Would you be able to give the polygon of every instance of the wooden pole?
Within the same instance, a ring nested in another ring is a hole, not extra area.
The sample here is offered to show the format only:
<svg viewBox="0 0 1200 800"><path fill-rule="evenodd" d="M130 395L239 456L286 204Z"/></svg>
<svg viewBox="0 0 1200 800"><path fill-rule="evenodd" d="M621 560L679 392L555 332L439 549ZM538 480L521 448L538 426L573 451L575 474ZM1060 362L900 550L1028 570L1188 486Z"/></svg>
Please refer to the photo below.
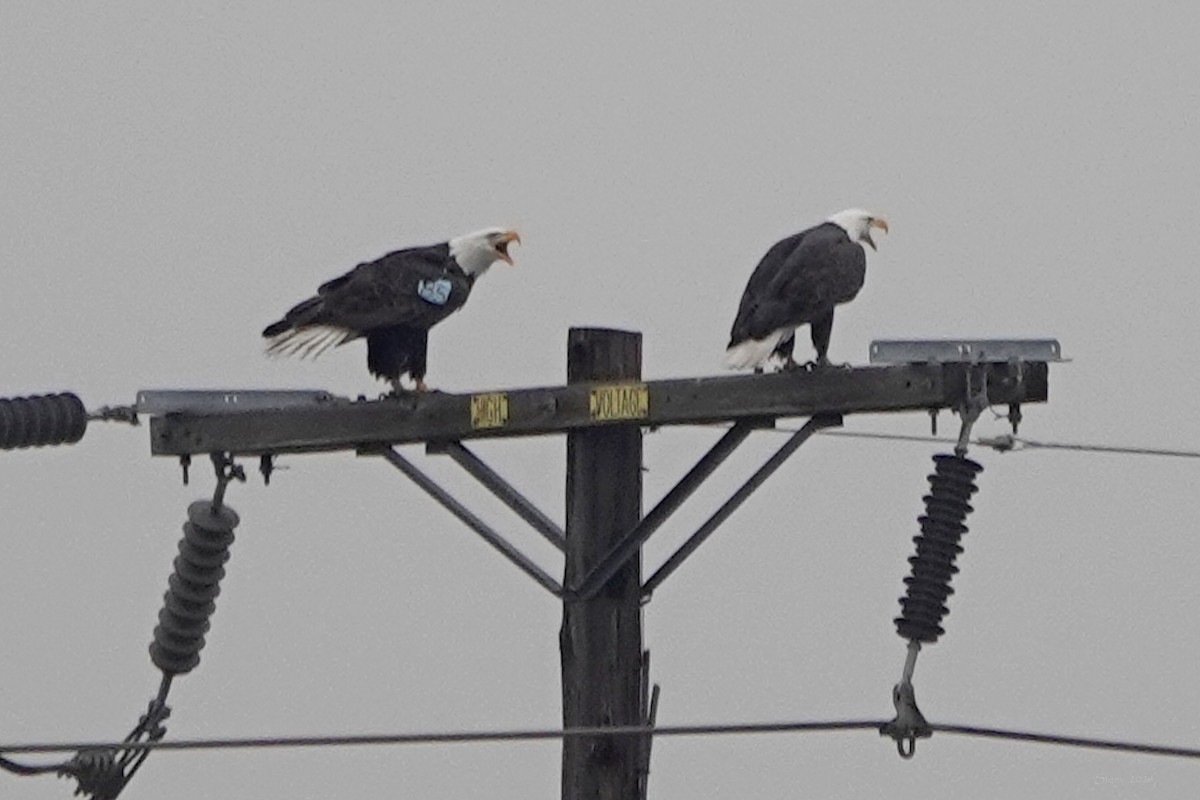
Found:
<svg viewBox="0 0 1200 800"><path fill-rule="evenodd" d="M642 724L641 674L642 638L640 597L641 553L631 558L591 600L574 599L571 592L600 560L641 518L642 435L638 423L584 428L567 433L565 590L563 623L560 633L564 727ZM629 800L638 796L640 736L571 738L564 740L562 791L563 800ZM568 382L639 381L641 372L641 334L630 332L587 328L570 330L568 341Z"/></svg>

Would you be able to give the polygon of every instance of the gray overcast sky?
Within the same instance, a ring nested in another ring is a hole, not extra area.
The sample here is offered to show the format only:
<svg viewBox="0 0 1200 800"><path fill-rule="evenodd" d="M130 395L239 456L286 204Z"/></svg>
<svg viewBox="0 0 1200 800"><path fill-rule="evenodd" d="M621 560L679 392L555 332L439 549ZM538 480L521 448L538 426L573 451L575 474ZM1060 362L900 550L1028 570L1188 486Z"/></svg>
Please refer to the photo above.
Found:
<svg viewBox="0 0 1200 800"><path fill-rule="evenodd" d="M1195 258L1200 90L1195 3L775 3L635 5L396 3L5 3L0 10L0 358L4 396L70 388L95 407L152 387L318 387L349 395L377 392L357 343L314 362L266 360L258 331L321 281L380 253L497 223L522 231L516 269L494 268L465 308L432 336L430 383L449 392L562 382L568 326L594 324L643 330L646 377L715 374L744 279L770 243L849 205L876 209L891 221L858 300L838 315L831 356L864 363L871 338L1056 335L1075 362L1052 369L1051 404L1026 410L1029 438L1198 447ZM555 726L560 720L556 603L380 461L335 455L291 458L271 486L234 486L228 498L243 520L201 667L175 685L171 737ZM1194 745L1200 740L1194 466L1190 462L1074 454L982 454L981 486L944 636L917 664L918 700L929 719ZM905 647L892 628L932 454L944 446L823 438L810 443L657 594L644 613L664 723L886 717ZM212 492L206 469L184 488L173 462L148 458L147 431L95 425L78 447L0 456L5 545L0 577L0 741L123 737L157 686L147 647L188 502ZM862 733L660 740L653 749L653 798L1194 797L1198 767L1186 762L938 736L903 763L889 742ZM558 744L498 745L155 755L129 789L128 798L557 797ZM555 516L561 516L563 442L549 439L478 446L480 453ZM781 439L760 433L646 549L653 569ZM656 500L718 434L709 429L647 435L646 505ZM413 454L557 574L556 555L449 467ZM0 776L3 797L69 798L68 783ZM922 433L925 417L851 418L848 429Z"/></svg>

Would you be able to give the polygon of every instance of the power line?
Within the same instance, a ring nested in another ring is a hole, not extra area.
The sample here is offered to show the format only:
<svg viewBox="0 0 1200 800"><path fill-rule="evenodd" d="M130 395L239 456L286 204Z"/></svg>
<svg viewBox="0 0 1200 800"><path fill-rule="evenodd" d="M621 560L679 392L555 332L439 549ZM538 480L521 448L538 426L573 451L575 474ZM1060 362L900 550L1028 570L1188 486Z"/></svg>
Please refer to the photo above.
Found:
<svg viewBox="0 0 1200 800"><path fill-rule="evenodd" d="M1045 734L962 725L940 724L930 724L932 730L944 733L1067 746L1189 758L1200 758L1200 749L1111 740Z"/></svg>
<svg viewBox="0 0 1200 800"><path fill-rule="evenodd" d="M96 742L88 743L45 743L0 745L0 754L68 752L87 749L139 749L172 750L245 749L305 747L506 742L567 739L572 738L652 734L658 736L729 735L819 731L838 731L879 728L884 723L877 720L834 721L655 726L642 725L512 730L398 734L379 734L201 739L129 743Z"/></svg>
<svg viewBox="0 0 1200 800"><path fill-rule="evenodd" d="M1041 441L1006 435L973 439L970 444L994 449L1000 452L1008 452L1038 449L1046 449L1116 454L1187 458L1200 458L1200 451L1179 449L1108 445ZM826 436L932 443L936 442L953 444L957 442L956 438L837 430L828 430L820 432ZM799 429L784 427L773 428L778 432L793 433Z"/></svg>
<svg viewBox="0 0 1200 800"><path fill-rule="evenodd" d="M1102 453L1121 455L1136 455L1183 458L1200 458L1200 450L1149 447L1145 446L1127 446L1033 440L1006 434L992 437L979 437L970 440L970 445L989 448L1001 452L1016 452L1039 449ZM879 432L825 429L818 432L823 436L882 440L921 443L936 443L957 444L957 438L912 434L895 434ZM799 432L799 428L787 426L778 426L763 429L774 432L792 434ZM727 429L729 425L718 424L713 426Z"/></svg>
<svg viewBox="0 0 1200 800"><path fill-rule="evenodd" d="M196 739L174 741L61 743L44 743L0 745L0 754L45 753L108 749L153 750L193 750L327 747L377 745L448 744L557 740L569 738L640 735L650 734L654 737L788 733L828 731L877 730L887 723L879 720L840 720L831 721L655 726L646 725L541 729L428 733ZM1077 737L956 724L930 724L930 729L940 733L1084 748L1200 759L1200 749L1086 737Z"/></svg>
<svg viewBox="0 0 1200 800"><path fill-rule="evenodd" d="M1038 449L1055 449L1075 451L1122 454L1172 457L1193 458L1200 458L1200 452L1188 450L1125 446L1112 446L1104 445L1044 442L1022 439L1015 439L1023 448Z"/></svg>

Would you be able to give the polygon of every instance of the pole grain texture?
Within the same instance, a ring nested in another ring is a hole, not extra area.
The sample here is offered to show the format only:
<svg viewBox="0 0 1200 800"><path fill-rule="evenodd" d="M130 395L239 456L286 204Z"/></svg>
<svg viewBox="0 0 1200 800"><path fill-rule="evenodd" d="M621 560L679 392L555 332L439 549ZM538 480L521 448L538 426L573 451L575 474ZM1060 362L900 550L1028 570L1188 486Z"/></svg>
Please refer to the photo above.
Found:
<svg viewBox="0 0 1200 800"><path fill-rule="evenodd" d="M563 721L564 727L641 725L641 679L642 637L640 588L641 554L634 555L591 600L576 599L571 591L619 540L640 521L642 498L642 434L638 424L591 427L567 433L565 598L560 641L563 690ZM562 787L563 800L626 800L637 797L641 736L586 737L564 740ZM588 328L570 330L568 345L568 382L640 380L641 373L641 337L638 333Z"/></svg>

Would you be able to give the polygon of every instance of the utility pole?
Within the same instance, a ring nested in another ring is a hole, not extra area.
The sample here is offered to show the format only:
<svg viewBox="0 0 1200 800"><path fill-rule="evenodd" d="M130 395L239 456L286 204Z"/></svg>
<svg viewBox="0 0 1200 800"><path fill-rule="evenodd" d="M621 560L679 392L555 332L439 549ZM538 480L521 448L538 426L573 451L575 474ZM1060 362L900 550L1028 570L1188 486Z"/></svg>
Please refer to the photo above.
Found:
<svg viewBox="0 0 1200 800"><path fill-rule="evenodd" d="M179 458L185 472L193 456L256 457L265 481L280 455L349 451L389 463L564 605L560 637L564 728L643 726L653 717L658 693L648 690L641 626L642 604L812 435L852 414L910 412L977 412L982 408L1007 405L1015 428L1022 404L1048 401L1048 364L1062 360L1056 340L885 340L871 343L871 366L643 381L640 333L574 327L568 334L567 384L458 394L434 392L367 400L338 397L322 391L141 391L134 407L101 410L113 418L149 417L151 453ZM806 417L807 421L643 583L641 547L753 431L774 426L778 419ZM650 734L566 736L563 743L562 794L563 800L645 800ZM564 433L567 439L566 518L565 531L469 449L468 440L510 439ZM449 457L565 555L562 584L395 448L423 443L427 455ZM642 515L642 429L666 426L729 424L729 428L652 508ZM22 436L5 437L0 423L0 447L28 445ZM27 412L17 415L34 430L46 414ZM85 423L81 404L73 414Z"/></svg>
<svg viewBox="0 0 1200 800"><path fill-rule="evenodd" d="M578 597L572 592L620 539L640 522L642 493L642 432L636 423L577 429L567 434L565 590L560 638L564 728L641 725L642 692L641 553L629 558L593 598ZM567 738L563 746L562 800L631 800L638 796L641 736ZM641 335L636 333L601 329L571 329L568 346L567 383L615 381L604 402L618 405L638 402L636 381L641 379ZM605 410L599 402L593 413L602 416Z"/></svg>

